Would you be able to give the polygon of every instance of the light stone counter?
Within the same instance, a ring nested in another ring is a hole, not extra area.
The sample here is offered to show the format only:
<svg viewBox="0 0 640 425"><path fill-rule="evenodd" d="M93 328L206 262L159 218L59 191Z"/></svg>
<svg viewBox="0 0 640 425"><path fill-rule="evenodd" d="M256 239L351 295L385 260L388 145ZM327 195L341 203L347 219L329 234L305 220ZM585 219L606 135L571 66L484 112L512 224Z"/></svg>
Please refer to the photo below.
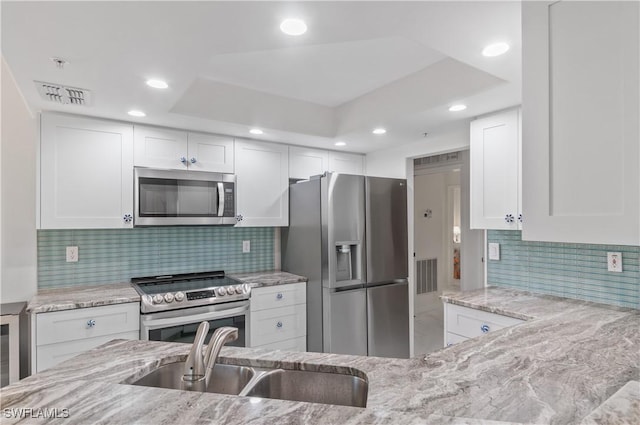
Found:
<svg viewBox="0 0 640 425"><path fill-rule="evenodd" d="M129 282L109 284L80 286L45 289L40 289L37 295L32 298L27 306L26 311L30 313L40 313L100 306L133 302L140 302L140 296ZM305 277L279 271L236 274L228 275L254 287L281 285L308 281Z"/></svg>
<svg viewBox="0 0 640 425"><path fill-rule="evenodd" d="M140 296L130 283L115 283L110 284L74 287L65 287L50 289L40 289L37 295L32 298L29 302L26 309L30 313L40 313L56 311L100 306L134 302L140 302Z"/></svg>
<svg viewBox="0 0 640 425"><path fill-rule="evenodd" d="M1 408L69 408L70 417L55 423L147 423L151 424L198 423L275 423L474 424L515 423L552 424L581 424L600 407L605 414L598 423L640 423L639 409L620 407L613 397L619 390L634 403L635 393L623 389L628 382L640 380L640 311L491 288L471 293L445 295L447 300L473 307L480 306L502 313L523 314L530 318L528 322L488 334L427 355L408 359L391 359L312 353L294 353L256 349L224 347L220 361L224 363L328 371L365 375L370 383L367 409L212 394L203 394L126 385L161 365L184 359L189 347L185 345L143 341L114 341L3 389L0 401ZM517 310L511 312L508 301L513 296ZM3 424L15 422L4 415Z"/></svg>

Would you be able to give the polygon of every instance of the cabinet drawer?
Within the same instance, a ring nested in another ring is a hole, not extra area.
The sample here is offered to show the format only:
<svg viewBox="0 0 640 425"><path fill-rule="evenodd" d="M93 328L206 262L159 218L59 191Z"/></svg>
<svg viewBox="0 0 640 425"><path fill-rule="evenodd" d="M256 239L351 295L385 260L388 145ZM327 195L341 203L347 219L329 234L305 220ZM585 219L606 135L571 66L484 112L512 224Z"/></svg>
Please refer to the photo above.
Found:
<svg viewBox="0 0 640 425"><path fill-rule="evenodd" d="M37 360L37 372L50 368L81 353L96 347L114 339L122 339L139 340L139 331L126 332L92 338L61 342L57 343L38 346L36 350Z"/></svg>
<svg viewBox="0 0 640 425"><path fill-rule="evenodd" d="M252 289L250 308L251 312L268 309L277 308L299 304L306 304L306 282L299 283L258 288Z"/></svg>
<svg viewBox="0 0 640 425"><path fill-rule="evenodd" d="M464 337L471 338L476 337L488 332L500 329L517 324L522 323L522 320L482 311L474 309L445 303L445 316L447 331Z"/></svg>
<svg viewBox="0 0 640 425"><path fill-rule="evenodd" d="M251 313L250 322L250 331L251 347L263 345L286 340L306 335L306 304L297 305L268 310L263 310Z"/></svg>
<svg viewBox="0 0 640 425"><path fill-rule="evenodd" d="M139 332L139 303L127 303L121 304L36 314L36 345L38 346L66 341L71 341L129 332ZM94 324L90 326L89 321Z"/></svg>
<svg viewBox="0 0 640 425"><path fill-rule="evenodd" d="M467 340L470 339L450 332L447 332L445 338L445 347L450 346Z"/></svg>
<svg viewBox="0 0 640 425"><path fill-rule="evenodd" d="M265 344L258 346L253 347L255 348L263 348L277 350L306 352L306 336L297 338Z"/></svg>

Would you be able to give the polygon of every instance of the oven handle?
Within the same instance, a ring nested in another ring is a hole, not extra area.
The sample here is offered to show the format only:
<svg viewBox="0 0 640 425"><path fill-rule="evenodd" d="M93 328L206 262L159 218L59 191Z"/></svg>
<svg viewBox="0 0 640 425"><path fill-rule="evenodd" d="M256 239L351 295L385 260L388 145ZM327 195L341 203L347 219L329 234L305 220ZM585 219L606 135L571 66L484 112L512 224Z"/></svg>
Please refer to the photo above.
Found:
<svg viewBox="0 0 640 425"><path fill-rule="evenodd" d="M155 329L165 327L175 326L197 322L236 316L244 314L249 310L249 305L241 307L219 311L209 312L193 315L187 315L173 318L155 319L148 319L142 318L143 326L147 329Z"/></svg>

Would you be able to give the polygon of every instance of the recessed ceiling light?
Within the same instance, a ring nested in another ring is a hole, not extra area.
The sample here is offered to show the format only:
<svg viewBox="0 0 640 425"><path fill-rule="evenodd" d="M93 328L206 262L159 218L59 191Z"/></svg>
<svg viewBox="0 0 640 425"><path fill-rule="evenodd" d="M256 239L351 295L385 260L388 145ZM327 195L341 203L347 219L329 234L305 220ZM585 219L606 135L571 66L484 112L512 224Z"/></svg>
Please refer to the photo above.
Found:
<svg viewBox="0 0 640 425"><path fill-rule="evenodd" d="M449 111L454 112L456 112L464 110L468 107L467 106L463 104L457 104L455 105L451 105L453 106L449 107Z"/></svg>
<svg viewBox="0 0 640 425"><path fill-rule="evenodd" d="M346 146L346 143L345 142L339 141L340 142L336 142L335 145L336 146Z"/></svg>
<svg viewBox="0 0 640 425"><path fill-rule="evenodd" d="M373 134L381 135L386 133L386 129L382 128L377 128L373 130Z"/></svg>
<svg viewBox="0 0 640 425"><path fill-rule="evenodd" d="M250 133L255 135L259 135L263 134L263 132L262 130L257 128L250 129Z"/></svg>
<svg viewBox="0 0 640 425"><path fill-rule="evenodd" d="M153 88L161 89L165 89L168 88L168 84L165 81L156 79L150 79L146 81L147 85Z"/></svg>
<svg viewBox="0 0 640 425"><path fill-rule="evenodd" d="M510 46L507 43L501 42L493 44L487 46L483 49L482 54L487 57L493 57L501 55L505 53L509 50Z"/></svg>
<svg viewBox="0 0 640 425"><path fill-rule="evenodd" d="M144 112L136 110L131 110L127 112L130 116L139 117L145 117L146 115Z"/></svg>
<svg viewBox="0 0 640 425"><path fill-rule="evenodd" d="M307 27L304 21L300 19L289 18L284 20L280 25L281 31L288 35L296 36L304 34L307 30Z"/></svg>

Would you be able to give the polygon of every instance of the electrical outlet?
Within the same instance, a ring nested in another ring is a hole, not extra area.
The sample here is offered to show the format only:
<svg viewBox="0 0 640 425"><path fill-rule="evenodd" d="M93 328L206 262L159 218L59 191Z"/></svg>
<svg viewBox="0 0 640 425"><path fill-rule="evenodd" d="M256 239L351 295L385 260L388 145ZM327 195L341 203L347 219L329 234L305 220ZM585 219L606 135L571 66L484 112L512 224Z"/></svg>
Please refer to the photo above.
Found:
<svg viewBox="0 0 640 425"><path fill-rule="evenodd" d="M498 243L490 243L488 244L489 250L489 260L500 260L500 244Z"/></svg>
<svg viewBox="0 0 640 425"><path fill-rule="evenodd" d="M250 253L250 241L248 240L246 240L242 242L242 252L245 253Z"/></svg>
<svg viewBox="0 0 640 425"><path fill-rule="evenodd" d="M67 247L66 248L66 262L78 262L78 260L79 250L77 246L69 246Z"/></svg>
<svg viewBox="0 0 640 425"><path fill-rule="evenodd" d="M609 272L622 272L622 252L607 252L607 266Z"/></svg>

